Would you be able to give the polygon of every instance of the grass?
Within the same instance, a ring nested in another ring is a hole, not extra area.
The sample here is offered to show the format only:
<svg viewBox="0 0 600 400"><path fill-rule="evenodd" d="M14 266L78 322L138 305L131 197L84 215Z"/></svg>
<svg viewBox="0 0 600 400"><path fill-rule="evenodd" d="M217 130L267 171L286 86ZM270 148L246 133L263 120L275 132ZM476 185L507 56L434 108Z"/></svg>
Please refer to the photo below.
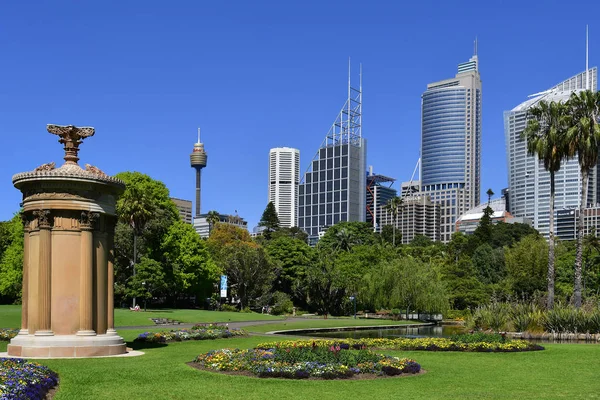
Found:
<svg viewBox="0 0 600 400"><path fill-rule="evenodd" d="M254 313L222 312L199 310L173 309L164 309L133 312L127 309L115 309L115 327L136 326L147 326L155 324L149 318L167 318L188 323L204 322L208 323L223 322L256 321L259 320L281 320L283 317ZM0 305L0 328L20 328L21 310L21 305Z"/></svg>
<svg viewBox="0 0 600 400"><path fill-rule="evenodd" d="M436 399L459 398L494 399L567 399L600 398L600 382L597 378L597 372L600 368L600 344L548 344L545 351L520 353L409 352L389 351L384 353L416 359L428 373L419 376L373 380L295 381L232 376L196 370L184 365L198 354L214 349L226 347L248 348L265 341L279 340L277 337L252 336L254 337L171 343L163 347L141 348L146 354L139 357L71 360L39 360L60 374L60 387L54 400L89 399L187 399L191 398L214 399L261 399L270 398L303 399L317 398L330 399L368 398L381 399ZM382 324L390 321L371 321L344 319L308 320L295 323L279 323L251 327L256 331L340 326L352 323L369 324ZM18 326L19 318L18 307L4 306L0 308L0 325ZM143 330L120 330L120 334L128 341L129 346L141 346L130 342ZM6 351L7 342L0 342L0 351ZM124 323L137 323L130 317Z"/></svg>
<svg viewBox="0 0 600 400"><path fill-rule="evenodd" d="M301 329L318 328L329 328L355 326L368 326L391 325L403 325L415 323L415 321L402 321L380 320L371 320L344 318L326 319L312 319L312 318L305 321L299 321L281 322L269 324L257 325L250 325L243 328L250 332L264 333L265 332L281 330Z"/></svg>
<svg viewBox="0 0 600 400"><path fill-rule="evenodd" d="M172 343L165 347L144 349L145 356L126 358L71 360L45 360L39 361L59 373L62 382L54 400L87 399L187 399L192 398L215 399L259 399L270 398L303 399L317 398L330 399L365 398L400 399L437 399L460 398L495 399L525 398L554 399L599 398L600 384L596 376L600 366L600 345L549 344L546 351L521 353L455 353L433 352L385 352L391 354L415 358L428 373L413 377L374 380L330 381L294 381L230 376L196 370L184 365L200 353L223 347L247 348L265 340L264 336L247 338L192 342ZM141 331L122 331L127 341L132 339ZM0 346L0 351L7 346L4 341Z"/></svg>

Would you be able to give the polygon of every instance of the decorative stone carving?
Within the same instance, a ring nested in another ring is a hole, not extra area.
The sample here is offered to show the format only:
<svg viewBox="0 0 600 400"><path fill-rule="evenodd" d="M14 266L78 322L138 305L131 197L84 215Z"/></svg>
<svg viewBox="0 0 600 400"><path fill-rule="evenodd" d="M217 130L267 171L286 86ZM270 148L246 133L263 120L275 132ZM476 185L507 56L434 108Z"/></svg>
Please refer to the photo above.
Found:
<svg viewBox="0 0 600 400"><path fill-rule="evenodd" d="M44 210L37 210L33 211L33 215L37 218L39 228L49 229L52 225L51 216L51 211L46 209L42 209Z"/></svg>
<svg viewBox="0 0 600 400"><path fill-rule="evenodd" d="M54 169L55 169L55 162L51 162L49 163L43 164L35 168L34 172L46 171L50 171Z"/></svg>
<svg viewBox="0 0 600 400"><path fill-rule="evenodd" d="M86 211L81 212L80 223L80 227L83 229L93 229L94 222L99 218L99 213Z"/></svg>
<svg viewBox="0 0 600 400"><path fill-rule="evenodd" d="M60 136L59 142L64 145L65 154L64 158L67 164L77 164L78 158L79 145L81 144L83 139L93 136L95 132L94 128L90 127L76 127L72 125L64 126L49 124L47 127L48 132Z"/></svg>
<svg viewBox="0 0 600 400"><path fill-rule="evenodd" d="M27 232L30 228L31 221L30 221L28 216L26 213L22 212L20 212L20 215L24 229Z"/></svg>
<svg viewBox="0 0 600 400"><path fill-rule="evenodd" d="M85 170L92 173L102 176L107 176L107 174L106 174L98 168L89 164L85 164Z"/></svg>

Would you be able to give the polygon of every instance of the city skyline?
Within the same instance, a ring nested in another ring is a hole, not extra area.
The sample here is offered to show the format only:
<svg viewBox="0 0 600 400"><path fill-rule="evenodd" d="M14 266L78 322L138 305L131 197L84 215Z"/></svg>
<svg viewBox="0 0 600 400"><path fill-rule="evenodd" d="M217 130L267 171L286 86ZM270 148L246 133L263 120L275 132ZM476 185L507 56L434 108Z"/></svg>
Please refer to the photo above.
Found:
<svg viewBox="0 0 600 400"><path fill-rule="evenodd" d="M211 165L202 174L203 195L202 209L244 216L254 227L266 205L264 182L267 171L263 160L269 148L283 146L298 148L306 156L300 166L302 174L344 97L348 56L364 64L364 136L369 139L369 163L379 172L407 182L420 154L420 96L426 83L442 79L471 53L473 41L478 36L483 84L482 193L490 187L497 193L507 185L502 114L530 94L542 90L584 68L585 15L565 19L558 6L541 8L517 2L496 8L474 3L452 22L446 17L452 5L361 5L361 13L329 23L337 5L307 4L303 7L221 6L200 7L190 3L166 8L150 1L143 13L124 4L118 14L104 7L88 5L76 9L57 5L28 9L18 3L7 6L3 53L11 62L6 65L0 100L1 137L17 139L0 163L0 178L4 186L0 219L7 220L18 210L21 195L9 184L12 174L36 168L18 140L32 142L30 152L39 152L55 143L38 128L53 121L96 126L97 149L82 145L81 162L103 165L109 174L127 170L138 170L164 182L174 198L193 199L194 172L186 161L198 125L203 127L203 141L211 153ZM357 41L342 41L339 32L349 24L362 24ZM596 65L597 44L596 25L590 25L590 65ZM553 21L561 23L561 34L538 36ZM600 9L598 4L585 4L590 14ZM60 161L59 151L51 150L51 161ZM65 63L69 56L78 62ZM509 11L518 6L520 13Z"/></svg>

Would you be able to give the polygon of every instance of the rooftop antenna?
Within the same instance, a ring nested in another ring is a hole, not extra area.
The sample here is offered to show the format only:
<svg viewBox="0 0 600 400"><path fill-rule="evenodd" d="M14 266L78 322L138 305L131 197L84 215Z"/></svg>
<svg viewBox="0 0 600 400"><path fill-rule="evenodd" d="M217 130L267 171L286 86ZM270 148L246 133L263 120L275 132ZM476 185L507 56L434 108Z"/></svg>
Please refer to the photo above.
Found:
<svg viewBox="0 0 600 400"><path fill-rule="evenodd" d="M474 55L477 56L478 48L478 42L477 35L474 42Z"/></svg>
<svg viewBox="0 0 600 400"><path fill-rule="evenodd" d="M585 78L586 76L585 89L588 90L589 90L589 74L588 69L589 67L588 62L589 54L588 35L588 25L586 25L586 71Z"/></svg>
<svg viewBox="0 0 600 400"><path fill-rule="evenodd" d="M198 127L198 139L197 143L200 143L200 127Z"/></svg>

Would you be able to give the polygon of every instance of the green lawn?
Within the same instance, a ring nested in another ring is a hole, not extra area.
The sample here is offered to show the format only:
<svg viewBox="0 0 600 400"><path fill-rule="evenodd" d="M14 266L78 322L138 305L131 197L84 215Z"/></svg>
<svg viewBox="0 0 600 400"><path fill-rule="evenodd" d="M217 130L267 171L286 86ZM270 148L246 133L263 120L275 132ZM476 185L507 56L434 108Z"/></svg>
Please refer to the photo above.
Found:
<svg viewBox="0 0 600 400"><path fill-rule="evenodd" d="M150 318L167 318L184 322L192 323L201 322L211 323L218 322L229 322L263 320L279 320L284 318L265 314L251 313L225 312L220 312L201 310L167 309L140 311L134 312L127 309L115 309L115 326L141 326L154 325ZM21 310L21 305L0 305L0 328L20 328Z"/></svg>
<svg viewBox="0 0 600 400"><path fill-rule="evenodd" d="M373 380L297 381L232 376L196 370L184 365L200 353L219 348L249 348L260 342L284 339L279 337L253 336L255 337L174 343L161 347L141 349L147 354L137 357L66 360L39 360L60 374L60 385L55 400L80 399L188 399L192 398L215 399L338 399L472 399L575 399L600 398L600 380L596 378L600 367L600 345L556 344L546 345L546 351L519 353L396 352L384 351L389 354L414 358L428 372L419 376ZM255 326L247 329L257 331L314 327L328 327L355 324L387 324L391 321L371 321L344 319L307 319L306 321ZM18 307L4 306L0 310L1 326L18 326ZM130 343L142 330L120 330L120 334ZM0 351L6 351L7 342L0 342ZM136 323L134 318L126 318L125 323Z"/></svg>
<svg viewBox="0 0 600 400"><path fill-rule="evenodd" d="M400 356L406 356L416 359L428 373L419 376L376 380L332 381L293 381L230 376L196 370L184 365L199 353L222 347L247 348L265 340L264 336L236 339L175 343L159 348L145 349L146 354L140 357L78 360L46 360L40 361L60 374L61 384L55 400L80 399L188 399L192 398L213 399L309 399L313 398L346 400L351 398L380 399L461 399L465 398L482 399L584 399L600 397L600 381L596 378L600 366L600 345L548 345L546 351L523 353L455 353L433 352L388 352ZM125 338L130 340L140 332L123 331ZM4 351L7 342L0 342L0 351Z"/></svg>
<svg viewBox="0 0 600 400"><path fill-rule="evenodd" d="M279 322L271 324L255 325L246 326L244 329L250 332L264 333L265 332L281 330L301 329L316 328L328 328L354 326L368 326L391 325L403 325L417 323L414 321L403 321L381 320L370 320L346 318L315 319L311 318L304 321L299 321Z"/></svg>
<svg viewBox="0 0 600 400"><path fill-rule="evenodd" d="M222 312L199 310L171 309L148 310L147 312L141 311L134 312L127 309L115 309L115 326L135 326L154 325L150 318L167 318L184 322L192 323L201 322L211 323L218 322L233 322L263 320L279 320L284 318L282 317L256 313Z"/></svg>

